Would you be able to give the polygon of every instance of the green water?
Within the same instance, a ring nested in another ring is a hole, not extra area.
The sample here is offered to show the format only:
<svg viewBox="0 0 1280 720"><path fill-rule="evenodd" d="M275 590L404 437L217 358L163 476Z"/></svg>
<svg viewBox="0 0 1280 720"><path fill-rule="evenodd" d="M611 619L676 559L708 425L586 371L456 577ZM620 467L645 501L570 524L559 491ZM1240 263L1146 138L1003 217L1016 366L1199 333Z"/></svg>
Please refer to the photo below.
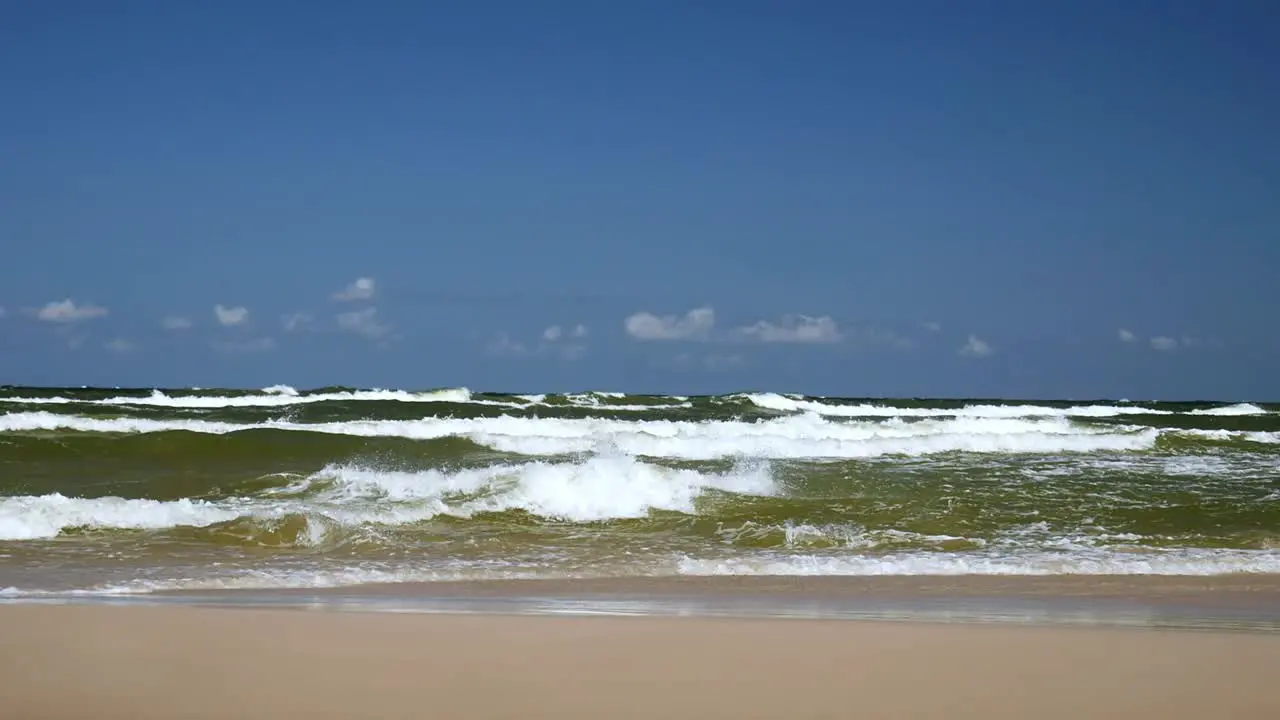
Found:
<svg viewBox="0 0 1280 720"><path fill-rule="evenodd" d="M394 580L701 574L1054 574L1109 573L1212 574L1280 571L1280 407L1265 404L831 399L764 394L705 397L486 394L463 391L255 390L0 388L0 586L12 594L73 590L313 586Z"/></svg>

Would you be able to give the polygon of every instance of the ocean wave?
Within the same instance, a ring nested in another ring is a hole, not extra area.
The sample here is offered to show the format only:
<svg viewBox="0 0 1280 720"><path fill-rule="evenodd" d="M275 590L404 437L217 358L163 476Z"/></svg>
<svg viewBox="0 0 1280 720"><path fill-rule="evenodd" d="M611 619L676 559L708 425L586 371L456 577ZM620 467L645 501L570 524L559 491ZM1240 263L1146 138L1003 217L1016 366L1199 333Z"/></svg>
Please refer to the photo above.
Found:
<svg viewBox="0 0 1280 720"><path fill-rule="evenodd" d="M86 596L148 594L157 592L268 589L316 589L369 585L491 580L616 578L627 577L806 576L810 577L927 576L1111 576L1122 575L1193 576L1280 573L1280 554L1264 551L1218 549L1170 549L1139 553L1105 550L1076 554L1036 551L1014 553L992 552L956 553L920 551L878 555L842 554L838 555L762 552L734 558L692 556L681 553L634 560L608 566L595 565L567 567L555 562L515 561L505 564L459 559L444 563L406 563L391 568L382 563L354 563L336 567L296 567L212 568L199 575L153 576L60 591L35 588L8 587L0 590L0 596L15 598L60 595Z"/></svg>
<svg viewBox="0 0 1280 720"><path fill-rule="evenodd" d="M859 403L853 404L823 402L802 397L793 397L775 393L758 393L739 396L762 408L774 411L796 413L812 413L832 417L913 417L922 418L946 416L978 418L1080 417L1085 418L1114 417L1124 415L1174 415L1175 411L1154 409L1136 406L1085 405L1062 407L1052 407L1027 404L994 405L988 404L976 404L953 408L902 407L886 404ZM1245 414L1241 413L1216 413L1221 414ZM1266 412L1258 407L1259 412Z"/></svg>
<svg viewBox="0 0 1280 720"><path fill-rule="evenodd" d="M169 501L112 497L70 498L57 494L0 498L0 540L51 539L70 529L158 530L180 527L206 527L241 519L273 523L289 516L304 518L310 530L298 534L297 542L308 545L322 542L331 526L406 525L445 515L464 518L479 514L520 510L548 520L587 522L644 517L654 510L694 514L696 500L709 490L767 496L777 490L767 465L752 465L720 473L657 466L626 457L593 457L580 462L535 462L459 470L389 471L350 466L331 466L279 488L267 490L258 497L209 501L185 499Z"/></svg>
<svg viewBox="0 0 1280 720"><path fill-rule="evenodd" d="M101 584L93 587L56 590L12 586L0 588L0 598L34 598L52 596L116 596L181 591L203 591L271 589L310 589L335 588L374 584L393 584L479 580L521 580L551 577L562 577L542 566L525 567L521 566L496 567L491 563L458 563L452 566L408 566L392 569L379 565L356 565L327 568L242 568L227 572L213 569L207 574L195 577L144 578L123 582ZM588 572L573 577L597 577Z"/></svg>
<svg viewBox="0 0 1280 720"><path fill-rule="evenodd" d="M0 540L26 540L52 538L71 528L97 528L151 530L187 525L200 526L231 520L241 515L245 509L226 504L187 499L164 501L111 497L88 499L67 497L57 493L41 496L0 497Z"/></svg>
<svg viewBox="0 0 1280 720"><path fill-rule="evenodd" d="M159 420L140 418L99 418L35 411L0 414L0 432L65 431L96 433L129 433L127 434L184 431L212 434L223 434L269 426L197 420Z"/></svg>
<svg viewBox="0 0 1280 720"><path fill-rule="evenodd" d="M749 465L722 473L662 467L627 457L592 457L580 462L551 463L539 462L495 466L452 472L433 470L413 472L382 471L350 466L330 466L291 488L291 492L304 491L319 484L327 486L318 497L323 500L345 503L361 499L430 502L443 514L466 517L480 513L522 510L543 518L581 522L644 517L654 510L695 513L695 501L708 490L763 496L777 491L767 465Z"/></svg>
<svg viewBox="0 0 1280 720"><path fill-rule="evenodd" d="M1267 410L1257 405L1249 403L1242 403L1233 405L1210 408L1190 410L1188 414L1196 415L1219 416L1240 416L1269 414Z"/></svg>
<svg viewBox="0 0 1280 720"><path fill-rule="evenodd" d="M910 423L834 423L810 414L758 422L721 422L699 423L662 421L628 424L605 421L546 421L555 425L478 427L466 434L473 441L501 451L527 455L549 455L598 451L607 448L634 455L692 460L711 460L730 457L755 457L777 459L847 459L897 455L914 456L953 452L994 453L1092 452L1106 450L1138 450L1152 446L1160 433L1150 429L1094 429L1077 427L1063 421L948 420Z"/></svg>
<svg viewBox="0 0 1280 720"><path fill-rule="evenodd" d="M1181 575L1200 576L1242 573L1280 573L1280 554L1269 550L1203 549L1180 548L1139 552L1120 550L1095 550L1070 553L1051 551L968 553L919 552L878 555L763 554L755 557L718 558L682 558L678 564L678 574L700 576L869 576L1037 575Z"/></svg>
<svg viewBox="0 0 1280 720"><path fill-rule="evenodd" d="M1180 411L1152 408L1136 405L1108 405L1086 404L1053 407L1031 404L969 404L952 408L902 407L890 404L831 402L800 396L792 396L775 393L753 393L730 396L746 400L758 407L776 412L799 413L813 413L830 417L934 417L945 416L987 418L1071 417L1080 418L1102 418L1145 415L1166 416L1183 414L1205 416L1229 417L1272 414L1267 410L1255 404L1245 403Z"/></svg>
<svg viewBox="0 0 1280 720"><path fill-rule="evenodd" d="M687 396L636 396L618 392L596 391L562 394L531 394L484 396L464 387L417 391L390 389L361 389L327 388L304 392L288 385L275 385L256 391L219 391L205 395L195 388L172 390L153 389L148 395L131 394L106 397L66 395L44 396L0 396L0 403L39 405L83 405L197 409L285 407L328 402L364 403L371 402L477 405L508 408L569 407L615 412L639 412L686 409L698 406L729 408L742 405L773 413L816 414L827 417L904 418L957 417L984 418L1019 418L1052 417L1101 418L1148 415L1155 416L1181 415L1227 417L1275 414L1257 404L1245 403L1188 409L1163 409L1128 403L1039 405L1032 403L971 402L949 407L904 406L900 401L857 401L768 392L742 393L699 398L697 404Z"/></svg>
<svg viewBox="0 0 1280 720"><path fill-rule="evenodd" d="M277 385L254 390L0 389L0 403L0 446L5 468L0 507L0 587L132 588L301 587L458 579L648 575L1212 574L1280 571L1276 515L1280 406L1263 404L953 400L853 400L767 393L685 397L593 392L523 395L473 393L465 388L419 391Z"/></svg>
<svg viewBox="0 0 1280 720"><path fill-rule="evenodd" d="M1233 442L1241 440L1251 442L1265 444L1275 444L1280 443L1280 432L1270 431L1238 431L1218 429L1203 429L1186 428L1168 431L1172 437L1221 442Z"/></svg>
<svg viewBox="0 0 1280 720"><path fill-rule="evenodd" d="M634 403L618 403L617 400L628 397L622 393L595 391L587 393L576 393L563 396L564 401L569 405L574 407L612 411L639 412L692 408L693 404L685 396L661 396L662 402ZM549 406L545 394L533 405Z"/></svg>
<svg viewBox="0 0 1280 720"><path fill-rule="evenodd" d="M48 397L16 397L0 398L0 402L37 405L53 405L82 404L108 406L135 406L208 409L244 407L278 407L325 402L386 402L478 404L512 407L521 407L520 403L507 403L473 398L471 391L465 388L447 389L422 392L411 392L400 390L363 390L301 394L293 387L281 385L264 388L261 395L170 395L158 389L145 396L119 396L89 400L79 398L58 396Z"/></svg>
<svg viewBox="0 0 1280 720"><path fill-rule="evenodd" d="M154 388L149 395L121 395L94 399L60 396L38 397L31 396L0 397L0 403L36 405L82 405L199 409L286 407L329 402L393 402L404 403L476 405L517 409L532 407L574 407L619 412L640 412L692 408L687 397L679 396L655 398L658 402L630 403L616 402L626 396L621 393L593 392L557 396L539 395L514 395L514 401L478 397L467 388L450 388L427 391L376 389L305 393L287 385L276 385L261 389L260 394L215 395L173 394Z"/></svg>
<svg viewBox="0 0 1280 720"><path fill-rule="evenodd" d="M0 415L0 432L69 431L104 433L147 433L177 431L220 434L256 429L270 429L368 437L396 437L423 440L460 436L498 451L526 455L552 455L611 452L640 456L703 460L733 457L783 458L861 458L888 455L922 455L952 452L999 453L1041 453L1140 450L1150 448L1162 432L1156 429L1122 426L1090 427L1072 423L1069 419L962 418L913 421L833 422L814 414L796 415L755 422L540 418L506 416L483 418L425 418L417 420L366 420L331 423L296 423L285 421L243 424L198 420L158 420L139 418L93 418L36 411Z"/></svg>
<svg viewBox="0 0 1280 720"><path fill-rule="evenodd" d="M888 549L909 547L916 550L965 551L986 547L990 541L985 538L974 538L934 533L924 533L894 528L868 528L855 523L761 522L748 520L739 524L722 523L716 533L721 541L734 546L761 548L766 547L780 547L788 549L827 549L834 548L869 551L883 551Z"/></svg>

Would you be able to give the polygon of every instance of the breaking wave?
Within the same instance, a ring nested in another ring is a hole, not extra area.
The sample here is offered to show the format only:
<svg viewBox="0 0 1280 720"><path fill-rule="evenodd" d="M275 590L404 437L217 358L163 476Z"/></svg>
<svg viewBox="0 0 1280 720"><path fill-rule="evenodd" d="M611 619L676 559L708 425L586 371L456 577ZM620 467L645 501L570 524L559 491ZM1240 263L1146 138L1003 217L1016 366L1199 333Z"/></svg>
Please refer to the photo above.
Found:
<svg viewBox="0 0 1280 720"><path fill-rule="evenodd" d="M721 473L655 466L627 457L593 457L581 462L548 463L535 462L461 470L386 471L355 466L333 466L252 497L238 497L215 501L185 499L166 501L114 497L72 498L57 494L0 498L0 540L26 540L53 537L72 529L155 530L186 526L205 527L241 518L270 522L293 516L313 519L319 526L404 525L442 516L461 518L518 510L549 520L588 522L644 517L654 510L694 514L696 500L709 491L767 496L776 490L768 466L756 465ZM322 533L306 536L314 542Z"/></svg>
<svg viewBox="0 0 1280 720"><path fill-rule="evenodd" d="M335 423L297 423L285 421L245 424L186 419L94 418L37 411L0 415L0 432L65 431L96 433L151 433L180 431L217 434L266 429L371 437L391 437L424 440L459 436L502 452L530 455L552 455L612 451L641 456L703 460L731 457L793 458L860 458L887 455L921 455L952 452L1037 453L1137 450L1151 447L1161 433L1157 429L1124 426L1090 427L1075 425L1065 418L1036 419L988 418L927 419L914 422L832 422L811 413L755 422L733 421L636 421L523 417L465 418L426 418L418 420L364 420Z"/></svg>
<svg viewBox="0 0 1280 720"><path fill-rule="evenodd" d="M442 579L643 575L1198 574L1280 572L1280 411L1266 403L1029 402L836 399L761 392L714 396L640 396L617 393L497 394L454 388L421 391L338 388L306 390L280 385L253 390L0 388L0 586L130 591L207 587L297 587Z"/></svg>

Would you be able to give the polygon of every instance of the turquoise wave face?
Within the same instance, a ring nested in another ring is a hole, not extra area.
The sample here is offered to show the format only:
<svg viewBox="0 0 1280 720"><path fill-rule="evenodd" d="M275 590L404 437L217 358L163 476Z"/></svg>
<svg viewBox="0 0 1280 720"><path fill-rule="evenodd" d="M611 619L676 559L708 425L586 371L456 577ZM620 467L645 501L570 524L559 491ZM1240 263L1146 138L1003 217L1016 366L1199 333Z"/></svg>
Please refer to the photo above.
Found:
<svg viewBox="0 0 1280 720"><path fill-rule="evenodd" d="M256 391L1 388L0 396L0 587L15 591L305 585L475 577L712 574L1216 574L1280 570L1280 408L1264 404L829 399L772 394L676 397L588 393L565 395L484 394L460 389L413 391L328 388L302 392L282 387Z"/></svg>

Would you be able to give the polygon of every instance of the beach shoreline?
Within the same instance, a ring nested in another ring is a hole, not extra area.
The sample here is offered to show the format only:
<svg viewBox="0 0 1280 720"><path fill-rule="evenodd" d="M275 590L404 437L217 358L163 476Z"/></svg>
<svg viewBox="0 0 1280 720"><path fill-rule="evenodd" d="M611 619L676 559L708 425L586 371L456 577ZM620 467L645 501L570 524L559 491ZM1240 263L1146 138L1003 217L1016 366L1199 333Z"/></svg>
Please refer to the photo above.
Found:
<svg viewBox="0 0 1280 720"><path fill-rule="evenodd" d="M887 403L757 394L657 400L605 394L519 397L458 393L288 391L257 392L9 391L4 438L9 481L0 491L0 716L22 718L495 718L1280 717L1270 675L1280 656L1280 557L1275 551L1278 408L1247 405L918 402Z"/></svg>
<svg viewBox="0 0 1280 720"><path fill-rule="evenodd" d="M338 595L348 593L375 596L487 597L492 596L597 596L601 597L742 595L797 597L881 597L902 599L919 596L974 597L990 596L1119 598L1140 597L1155 600L1185 598L1250 601L1261 598L1280 598L1280 573L1239 573L1216 575L978 575L649 575L567 578L523 578L356 584L309 588L227 588L228 593L268 592L281 595ZM176 590L153 593L157 596L179 596L197 594L200 590Z"/></svg>
<svg viewBox="0 0 1280 720"><path fill-rule="evenodd" d="M310 588L218 588L140 593L87 593L15 595L0 598L0 605L52 604L330 610L407 613L580 616L584 615L894 621L934 623L996 623L1047 626L1059 625L1226 630L1280 633L1280 575L1178 576L672 576L454 581L363 584Z"/></svg>
<svg viewBox="0 0 1280 720"><path fill-rule="evenodd" d="M1280 637L1275 634L815 620L801 621L760 618L552 617L297 611L251 608L60 606L17 604L1 607L0 706L21 718L404 717L650 718L1036 717L1196 717L1271 718L1280 713L1271 670L1280 659Z"/></svg>

